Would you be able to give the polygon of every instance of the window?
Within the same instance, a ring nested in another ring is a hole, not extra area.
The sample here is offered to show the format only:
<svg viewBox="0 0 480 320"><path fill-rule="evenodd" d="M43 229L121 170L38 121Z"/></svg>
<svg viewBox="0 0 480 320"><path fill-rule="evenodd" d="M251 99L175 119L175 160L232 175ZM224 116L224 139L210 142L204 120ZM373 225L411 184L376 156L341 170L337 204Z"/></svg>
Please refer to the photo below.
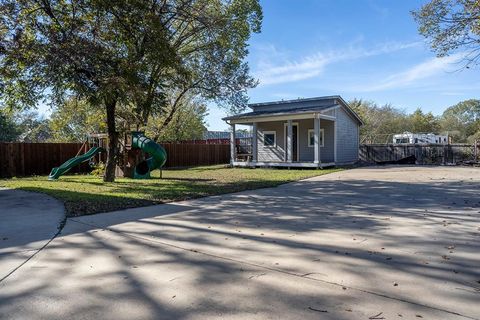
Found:
<svg viewBox="0 0 480 320"><path fill-rule="evenodd" d="M308 132L308 146L310 147L314 147L315 141L314 129L309 129ZM324 129L320 129L320 147L323 147L324 145Z"/></svg>
<svg viewBox="0 0 480 320"><path fill-rule="evenodd" d="M264 131L264 146L275 147L276 145L276 131Z"/></svg>

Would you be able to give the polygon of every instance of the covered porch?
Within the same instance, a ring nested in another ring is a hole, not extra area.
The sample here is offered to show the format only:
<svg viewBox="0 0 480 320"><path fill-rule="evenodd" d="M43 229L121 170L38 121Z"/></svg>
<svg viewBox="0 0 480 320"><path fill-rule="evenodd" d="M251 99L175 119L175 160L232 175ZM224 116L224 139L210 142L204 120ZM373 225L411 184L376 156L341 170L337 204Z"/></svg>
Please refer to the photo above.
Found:
<svg viewBox="0 0 480 320"><path fill-rule="evenodd" d="M336 166L337 142L336 110L327 110L323 112L269 116L259 116L231 119L229 123L231 130L231 165L239 167L281 167L304 168L320 168ZM252 134L251 145L249 146L236 144L237 139L235 133L239 125L250 126Z"/></svg>

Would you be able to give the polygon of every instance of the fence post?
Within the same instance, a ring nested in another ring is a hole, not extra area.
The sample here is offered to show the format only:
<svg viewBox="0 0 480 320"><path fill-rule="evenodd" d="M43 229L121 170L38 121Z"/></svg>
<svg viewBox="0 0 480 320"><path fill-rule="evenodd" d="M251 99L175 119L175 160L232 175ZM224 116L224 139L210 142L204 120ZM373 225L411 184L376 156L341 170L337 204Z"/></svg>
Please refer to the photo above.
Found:
<svg viewBox="0 0 480 320"><path fill-rule="evenodd" d="M11 177L16 176L15 163L15 157L13 152L14 148L14 144L13 143L9 143L7 144L8 160L8 168L9 176Z"/></svg>
<svg viewBox="0 0 480 320"><path fill-rule="evenodd" d="M479 142L480 141L476 140L474 142L474 160L476 163L478 156L478 154Z"/></svg>
<svg viewBox="0 0 480 320"><path fill-rule="evenodd" d="M443 159L443 163L441 164L446 165L448 156L447 151L448 153L447 145L444 145Z"/></svg>

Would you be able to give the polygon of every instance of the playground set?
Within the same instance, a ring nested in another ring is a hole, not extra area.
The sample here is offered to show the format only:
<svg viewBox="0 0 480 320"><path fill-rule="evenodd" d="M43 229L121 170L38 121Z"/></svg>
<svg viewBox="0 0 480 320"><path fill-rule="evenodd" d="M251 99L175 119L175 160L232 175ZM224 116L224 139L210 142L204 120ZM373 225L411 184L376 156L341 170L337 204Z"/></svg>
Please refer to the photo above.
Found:
<svg viewBox="0 0 480 320"><path fill-rule="evenodd" d="M125 177L137 179L149 179L151 171L162 168L166 162L167 156L165 149L154 141L146 137L143 132L137 131L131 131L123 134L123 137L118 142L120 158L118 161L115 172L117 177ZM60 176L65 174L72 168L88 160L91 165L101 162L105 158L106 150L106 146L108 146L108 135L101 133L99 134L90 134L84 144L75 157L71 158L61 165L52 169L48 178L50 180L57 180ZM84 154L80 154L84 147L91 147Z"/></svg>

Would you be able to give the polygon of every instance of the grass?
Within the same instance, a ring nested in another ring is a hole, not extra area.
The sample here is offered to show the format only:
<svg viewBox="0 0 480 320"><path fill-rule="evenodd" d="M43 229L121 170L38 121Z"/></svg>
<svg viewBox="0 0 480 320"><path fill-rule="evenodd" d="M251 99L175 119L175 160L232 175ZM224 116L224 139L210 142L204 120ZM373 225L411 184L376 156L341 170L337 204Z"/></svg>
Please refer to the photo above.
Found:
<svg viewBox="0 0 480 320"><path fill-rule="evenodd" d="M76 216L169 202L252 189L276 186L285 183L338 171L342 169L306 170L228 168L224 166L209 166L178 170L163 170L163 179L161 179L159 170L152 172L152 179L146 180L137 180L122 178L116 179L115 183L104 183L101 178L91 175L69 175L60 177L58 181L48 181L46 176L39 176L23 178L14 178L6 180L0 180L0 187L45 193L64 202L67 216Z"/></svg>

